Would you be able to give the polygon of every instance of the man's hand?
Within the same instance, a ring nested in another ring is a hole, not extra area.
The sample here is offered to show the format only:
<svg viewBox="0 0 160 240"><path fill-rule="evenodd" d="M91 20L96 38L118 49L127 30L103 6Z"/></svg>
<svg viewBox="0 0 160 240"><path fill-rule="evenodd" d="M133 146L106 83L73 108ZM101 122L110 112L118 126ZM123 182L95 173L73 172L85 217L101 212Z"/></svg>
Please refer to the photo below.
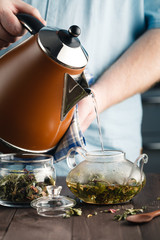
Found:
<svg viewBox="0 0 160 240"><path fill-rule="evenodd" d="M90 95L86 97L81 100L78 104L78 108L79 122L80 128L82 132L86 132L84 131L89 127L92 122L96 117L95 106L94 100L92 96L93 95ZM95 96L95 91L94 94Z"/></svg>
<svg viewBox="0 0 160 240"><path fill-rule="evenodd" d="M15 15L20 12L25 13L27 13L37 18L43 23L45 24L45 22L40 15L39 11L35 8L28 4L27 4L21 0L0 0L0 50L7 47L12 43L16 41L23 35L25 31L22 25L19 21Z"/></svg>

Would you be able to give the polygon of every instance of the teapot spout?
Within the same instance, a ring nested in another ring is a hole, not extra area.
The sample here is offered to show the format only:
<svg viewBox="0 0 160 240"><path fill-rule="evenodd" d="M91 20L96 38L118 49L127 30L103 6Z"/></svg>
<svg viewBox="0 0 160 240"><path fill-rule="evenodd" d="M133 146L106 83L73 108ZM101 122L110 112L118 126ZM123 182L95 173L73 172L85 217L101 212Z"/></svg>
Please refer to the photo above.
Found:
<svg viewBox="0 0 160 240"><path fill-rule="evenodd" d="M80 100L87 96L91 94L91 90L88 85L84 72L79 75L71 75L66 73L64 77L64 83L63 96L61 114L61 121L63 121L68 112L72 109L72 107L76 105Z"/></svg>

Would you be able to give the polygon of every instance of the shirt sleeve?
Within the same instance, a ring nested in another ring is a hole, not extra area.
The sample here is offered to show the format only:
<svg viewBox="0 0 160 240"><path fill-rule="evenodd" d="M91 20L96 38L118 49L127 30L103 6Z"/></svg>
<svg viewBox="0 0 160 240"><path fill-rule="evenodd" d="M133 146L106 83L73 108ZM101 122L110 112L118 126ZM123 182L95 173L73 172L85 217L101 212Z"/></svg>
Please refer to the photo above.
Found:
<svg viewBox="0 0 160 240"><path fill-rule="evenodd" d="M160 28L160 0L144 0L145 14L146 25L147 29L149 29Z"/></svg>

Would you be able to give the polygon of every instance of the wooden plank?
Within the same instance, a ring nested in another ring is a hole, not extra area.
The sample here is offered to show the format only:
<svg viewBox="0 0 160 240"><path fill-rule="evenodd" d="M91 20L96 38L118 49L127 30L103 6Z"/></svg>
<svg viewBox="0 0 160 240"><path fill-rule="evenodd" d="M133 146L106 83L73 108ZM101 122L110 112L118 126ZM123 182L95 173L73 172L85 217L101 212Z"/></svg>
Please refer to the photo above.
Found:
<svg viewBox="0 0 160 240"><path fill-rule="evenodd" d="M71 234L72 236L72 219L54 218L47 218L37 215L36 210L32 209L18 209L10 226L8 231L5 236L4 240L28 240L32 239L43 240L47 239L48 240L58 240L63 239L68 240L72 239Z"/></svg>
<svg viewBox="0 0 160 240"><path fill-rule="evenodd" d="M151 240L160 240L160 217L158 217L154 219L150 222L145 224L141 224L140 226L141 232L142 235L144 240L146 239Z"/></svg>
<svg viewBox="0 0 160 240"><path fill-rule="evenodd" d="M72 219L54 218L46 218L38 215L34 209L30 208L23 209L17 209L16 213L12 222L10 225L8 230L3 239L6 240L26 240L35 239L42 240L46 239L48 240L52 239L56 240L63 239L65 235L65 239L71 239L72 231ZM65 184L65 179L60 177L59 184L65 186L63 189L63 194L69 194L69 190L66 188ZM8 209L9 213L11 210L16 211L13 209L7 208L4 208L6 212L7 209Z"/></svg>
<svg viewBox="0 0 160 240"><path fill-rule="evenodd" d="M135 207L147 206L145 212L156 211L154 210L160 209L160 200L157 200L157 197L160 197L160 174L147 174L146 177L147 180L146 185L142 191L137 195L133 201ZM145 240L149 239L148 240L152 239L155 240L159 240L160 238L160 217L154 218L151 222L142 224L135 224L140 227L141 234L143 239Z"/></svg>
<svg viewBox="0 0 160 240"><path fill-rule="evenodd" d="M138 208L139 207L145 206L147 207L149 211L159 208L160 208L160 201L156 199L158 198L156 197L160 197L160 174L147 174L146 177L146 184L144 188L142 190L133 200L133 202L134 206Z"/></svg>
<svg viewBox="0 0 160 240"><path fill-rule="evenodd" d="M83 211L83 216L80 218L76 218L76 216L73 220L73 240L83 239L92 240L102 239L117 240L126 240L130 239L135 240L142 240L141 234L139 228L140 227L135 226L135 227L126 225L124 222L118 222L114 220L114 215L116 214L108 213L104 213L104 210L111 208L115 209L119 208L122 210L124 209L124 205L104 206L86 205L86 203L84 207L82 207ZM130 204L125 204L125 208L129 208L134 207ZM130 238L131 232L131 230L134 231L132 238ZM87 217L89 214L93 214L93 215L92 217ZM94 215L95 211L97 212L97 215ZM82 238L79 237L81 236Z"/></svg>
<svg viewBox="0 0 160 240"><path fill-rule="evenodd" d="M16 209L4 207L2 205L0 208L0 240L2 240L4 236L7 231L9 226L16 211Z"/></svg>
<svg viewBox="0 0 160 240"><path fill-rule="evenodd" d="M148 204L149 209L160 208L160 201L156 200L159 195L160 197L160 175L155 175L151 174L147 176L147 183L145 187L130 203L126 204L105 206L86 204L78 201L77 207L81 207L82 209L83 215L79 217L75 216L67 219L61 218L47 218L37 215L36 210L31 208L14 210L9 208L2 208L4 212L0 214L0 218L8 218L7 223L3 228L3 234L1 235L1 239L6 240L26 240L35 239L42 240L46 239L48 240L52 239L57 240L95 240L99 239L101 240L105 239L114 240L148 240L152 239L156 240L160 240L160 227L159 229L160 218L158 217L148 224L131 224L125 221L118 222L113 220L115 214L109 213L104 213L103 210L111 208L120 208L120 214L125 209L134 207L138 208ZM58 184L64 186L63 188L62 195L67 195L74 197L67 188L65 184L65 179L59 179ZM4 235L4 233L9 225L8 231ZM93 213L92 217L88 217L89 214ZM97 216L93 214L97 212Z"/></svg>

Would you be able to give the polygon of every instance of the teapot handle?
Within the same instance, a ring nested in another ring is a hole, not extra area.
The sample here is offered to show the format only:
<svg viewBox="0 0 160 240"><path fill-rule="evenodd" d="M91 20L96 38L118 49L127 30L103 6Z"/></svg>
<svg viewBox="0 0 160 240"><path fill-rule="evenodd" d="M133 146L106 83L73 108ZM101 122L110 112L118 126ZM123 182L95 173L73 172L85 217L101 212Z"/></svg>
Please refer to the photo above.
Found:
<svg viewBox="0 0 160 240"><path fill-rule="evenodd" d="M75 154L78 153L84 158L85 158L86 150L80 147L74 147L76 148L72 148L68 151L67 156L67 157L66 161L67 159L67 164L70 169L72 169L77 166L75 159Z"/></svg>
<svg viewBox="0 0 160 240"><path fill-rule="evenodd" d="M141 181L142 183L142 180L143 169L144 163L145 165L148 161L148 155L146 154L142 154L136 159L135 164L141 164L140 167Z"/></svg>
<svg viewBox="0 0 160 240"><path fill-rule="evenodd" d="M141 154L135 161L133 164L132 168L128 177L126 181L125 182L126 184L131 177L134 171L136 166L140 164L141 164L140 169L141 183L142 181L143 167L143 165L147 163L148 161L148 155L146 154Z"/></svg>
<svg viewBox="0 0 160 240"><path fill-rule="evenodd" d="M148 155L146 154L141 154L136 160L134 163L134 165L139 165L137 164L141 163L141 167L140 168L142 174L143 169L143 165L147 163L148 161Z"/></svg>
<svg viewBox="0 0 160 240"><path fill-rule="evenodd" d="M44 27L43 23L42 23L36 18L35 17L25 13L19 13L16 15L17 17L25 28L33 35L34 35L39 32L40 29Z"/></svg>

